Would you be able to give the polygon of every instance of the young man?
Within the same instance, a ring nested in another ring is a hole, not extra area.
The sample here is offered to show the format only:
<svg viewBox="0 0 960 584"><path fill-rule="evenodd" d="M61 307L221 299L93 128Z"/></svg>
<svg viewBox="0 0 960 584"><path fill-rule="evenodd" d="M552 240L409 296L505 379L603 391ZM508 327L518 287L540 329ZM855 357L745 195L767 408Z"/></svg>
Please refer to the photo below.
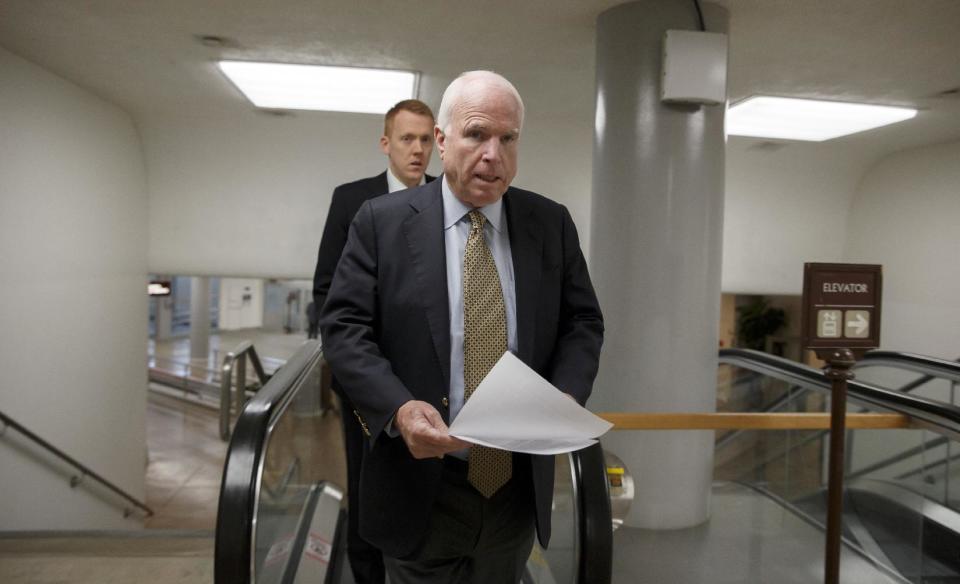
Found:
<svg viewBox="0 0 960 584"><path fill-rule="evenodd" d="M378 175L338 186L334 191L320 246L314 280L313 295L314 299L313 314L319 314L328 293L333 275L347 239L350 224L362 204L370 199L423 184L435 178L425 174L434 145L434 115L427 105L417 100L406 100L398 103L385 114L384 133L380 140L381 149L388 158L388 168ZM338 381L334 378L334 388L342 399L341 410L347 459L349 504L347 545L350 564L357 584L383 584L385 579L382 553L358 535L358 520L360 511L359 490L360 471L367 445L364 430L353 407L340 389ZM311 317L311 329L316 329L314 317Z"/></svg>

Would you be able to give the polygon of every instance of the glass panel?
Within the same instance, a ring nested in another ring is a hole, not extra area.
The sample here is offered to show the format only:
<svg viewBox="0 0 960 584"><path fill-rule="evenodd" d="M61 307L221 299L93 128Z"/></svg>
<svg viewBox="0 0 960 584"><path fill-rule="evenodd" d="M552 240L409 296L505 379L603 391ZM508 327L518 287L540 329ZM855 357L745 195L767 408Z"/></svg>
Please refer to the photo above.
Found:
<svg viewBox="0 0 960 584"><path fill-rule="evenodd" d="M960 511L960 446L952 441L948 445L946 460L939 470L943 480L943 488L945 495L945 504L952 509ZM950 396L950 403L954 405L960 405L960 383L955 382L951 384Z"/></svg>
<svg viewBox="0 0 960 584"><path fill-rule="evenodd" d="M960 482L959 445L944 435L921 429L892 430L848 430L846 440L843 534L845 543L841 563L841 581L960 582ZM787 526L787 516L803 517L822 526L812 542L796 545L822 547L826 520L829 443L829 431L761 431L719 432L715 461L715 502L734 488L724 485L740 485L779 503L785 509L784 522L778 529ZM773 411L824 411L827 394L822 391L808 391L729 366L718 390L718 411L758 411L774 403ZM918 393L948 403L956 401L956 388L940 379L917 388ZM896 373L886 378L895 387L918 377ZM766 532L765 537L795 537L799 530L788 534L786 530ZM872 411L853 399L847 404L850 412ZM775 401L755 393L769 390L779 397ZM817 570L822 570L822 550L819 554ZM742 493L736 497L748 505Z"/></svg>
<svg viewBox="0 0 960 584"><path fill-rule="evenodd" d="M931 449L936 437L922 430L855 430L848 434L848 468L845 480L845 535L855 542L876 561L894 570L911 582L940 581L928 579L931 559L925 547L925 511L929 490L924 484Z"/></svg>
<svg viewBox="0 0 960 584"><path fill-rule="evenodd" d="M301 571L301 559L310 558L311 575L321 577L325 571L336 526L336 513L339 509L339 499L329 501L329 493L318 488L324 479L332 479L330 470L343 466L339 454L342 450L337 424L323 423L319 399L321 367L318 362L303 379L293 398L276 417L263 454L254 539L254 582L268 584L290 581L296 572ZM332 525L317 525L318 521L329 524L332 516ZM330 513L330 505L335 505L334 512Z"/></svg>
<svg viewBox="0 0 960 584"><path fill-rule="evenodd" d="M570 454L556 455L554 493L552 515L552 534L548 551L540 547L539 542L535 542L531 555L527 563L527 571L522 584L574 584L577 578L578 546L578 528L576 494L574 490Z"/></svg>

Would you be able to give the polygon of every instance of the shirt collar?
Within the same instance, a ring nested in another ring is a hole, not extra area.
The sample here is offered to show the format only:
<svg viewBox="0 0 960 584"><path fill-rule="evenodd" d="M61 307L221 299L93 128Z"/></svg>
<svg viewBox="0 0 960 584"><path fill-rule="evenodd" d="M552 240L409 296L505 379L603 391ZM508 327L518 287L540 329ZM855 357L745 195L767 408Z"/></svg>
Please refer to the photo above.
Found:
<svg viewBox="0 0 960 584"><path fill-rule="evenodd" d="M387 172L388 194L409 188L400 179L396 177L388 165ZM421 176L418 186L425 184L425 174Z"/></svg>
<svg viewBox="0 0 960 584"><path fill-rule="evenodd" d="M444 218L444 230L448 229L457 223L474 208L467 205L454 195L445 174L441 177L442 187ZM496 232L500 232L505 222L503 202L502 197L495 202L478 209Z"/></svg>

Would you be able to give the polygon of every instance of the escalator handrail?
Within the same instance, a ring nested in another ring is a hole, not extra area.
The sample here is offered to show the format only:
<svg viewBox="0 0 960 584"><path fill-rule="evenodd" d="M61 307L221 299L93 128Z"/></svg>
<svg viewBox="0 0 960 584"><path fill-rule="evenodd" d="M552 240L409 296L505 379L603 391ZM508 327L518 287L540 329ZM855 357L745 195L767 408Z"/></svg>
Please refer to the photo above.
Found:
<svg viewBox="0 0 960 584"><path fill-rule="evenodd" d="M883 350L874 350L866 353L862 360L857 363L857 367L884 366L913 371L924 375L923 382L936 378L945 379L960 383L960 363L944 359L922 355L902 352Z"/></svg>
<svg viewBox="0 0 960 584"><path fill-rule="evenodd" d="M611 504L604 455L602 446L598 443L581 450L571 453L571 465L573 470L574 492L576 498L578 541L578 560L576 584L608 584L612 577L613 538Z"/></svg>
<svg viewBox="0 0 960 584"><path fill-rule="evenodd" d="M882 409L906 415L932 430L960 437L960 407L928 398L903 393L854 380L847 383L850 397ZM822 371L793 361L758 351L747 349L721 349L718 354L720 362L763 373L790 383L805 386L824 392L830 392L831 384Z"/></svg>
<svg viewBox="0 0 960 584"><path fill-rule="evenodd" d="M953 374L960 375L960 359L954 362L921 355L900 352L875 350L866 353L863 360L859 361L854 365L855 369L873 366L885 366L923 373L923 376L898 388L899 392L908 393L933 380L942 378L953 379ZM762 412L770 412L786 406L807 394L808 389L794 386L785 394L764 408ZM726 434L716 442L716 448L721 448L735 439L745 431L735 430ZM794 388L802 391L793 392Z"/></svg>
<svg viewBox="0 0 960 584"><path fill-rule="evenodd" d="M302 385L302 380L317 364L322 357L321 345L317 340L310 340L305 342L297 352L247 403L237 420L226 456L219 499L215 537L215 584L251 584L253 569L253 541L262 457L275 422Z"/></svg>

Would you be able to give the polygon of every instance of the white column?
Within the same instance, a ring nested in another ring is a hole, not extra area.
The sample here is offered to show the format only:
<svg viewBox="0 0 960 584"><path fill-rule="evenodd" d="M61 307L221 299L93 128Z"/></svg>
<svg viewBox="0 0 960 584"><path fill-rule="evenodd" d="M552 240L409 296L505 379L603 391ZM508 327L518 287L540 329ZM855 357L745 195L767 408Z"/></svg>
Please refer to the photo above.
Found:
<svg viewBox="0 0 960 584"><path fill-rule="evenodd" d="M153 299L156 303L155 320L155 340L159 341L169 339L171 335L172 325L172 296L158 296Z"/></svg>
<svg viewBox="0 0 960 584"><path fill-rule="evenodd" d="M190 332L191 359L207 359L209 352L210 314L210 293L208 277L191 277Z"/></svg>
<svg viewBox="0 0 960 584"><path fill-rule="evenodd" d="M612 8L598 16L596 125L594 142L591 268L606 322L605 344L591 408L598 411L656 412L710 412L715 410L724 180L724 106L667 105L660 101L661 43L667 29L700 30L694 3L684 0L641 0ZM661 529L687 527L707 520L712 478L714 433L710 431L624 431L608 433L603 445L620 457L635 480L636 496L626 522L630 526ZM727 11L707 4L704 8L708 31L725 32Z"/></svg>

